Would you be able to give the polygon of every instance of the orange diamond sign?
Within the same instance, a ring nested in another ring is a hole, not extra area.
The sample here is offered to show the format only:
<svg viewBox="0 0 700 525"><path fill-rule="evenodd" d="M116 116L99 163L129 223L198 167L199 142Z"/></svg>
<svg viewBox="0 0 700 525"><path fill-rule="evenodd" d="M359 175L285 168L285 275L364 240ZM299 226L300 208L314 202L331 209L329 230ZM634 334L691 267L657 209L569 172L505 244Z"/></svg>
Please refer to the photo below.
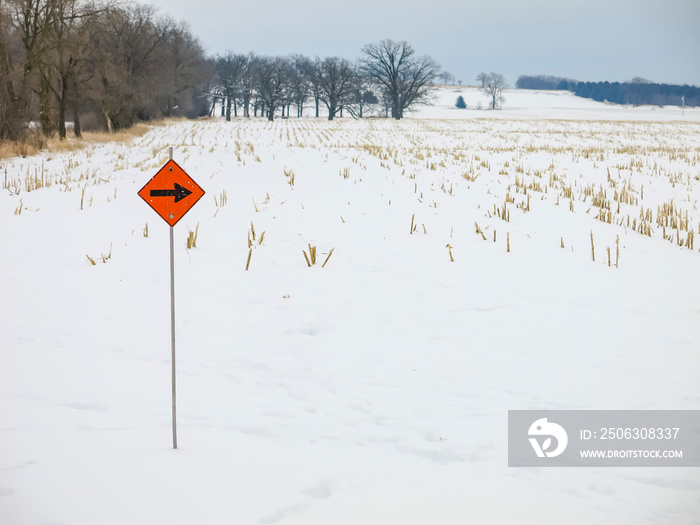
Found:
<svg viewBox="0 0 700 525"><path fill-rule="evenodd" d="M157 173L138 193L170 226L174 226L194 205L206 192L171 158Z"/></svg>

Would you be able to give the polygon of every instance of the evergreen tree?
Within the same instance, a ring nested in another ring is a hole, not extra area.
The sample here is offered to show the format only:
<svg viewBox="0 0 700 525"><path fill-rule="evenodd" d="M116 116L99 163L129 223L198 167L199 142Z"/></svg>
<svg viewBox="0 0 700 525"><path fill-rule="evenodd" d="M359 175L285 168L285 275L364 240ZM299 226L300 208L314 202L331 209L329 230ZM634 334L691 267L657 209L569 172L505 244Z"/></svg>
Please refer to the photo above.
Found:
<svg viewBox="0 0 700 525"><path fill-rule="evenodd" d="M464 96L459 95L457 99L455 104L457 108L462 109L466 109L467 107L467 105L463 97Z"/></svg>

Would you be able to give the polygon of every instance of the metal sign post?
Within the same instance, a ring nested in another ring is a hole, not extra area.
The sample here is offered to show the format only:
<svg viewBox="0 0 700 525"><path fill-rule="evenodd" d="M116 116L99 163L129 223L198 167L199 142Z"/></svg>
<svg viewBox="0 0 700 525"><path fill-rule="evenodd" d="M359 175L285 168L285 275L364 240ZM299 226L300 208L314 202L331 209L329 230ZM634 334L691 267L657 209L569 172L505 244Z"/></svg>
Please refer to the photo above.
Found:
<svg viewBox="0 0 700 525"><path fill-rule="evenodd" d="M176 339L175 334L175 296L174 273L174 225L169 226L170 250L170 281L171 303L171 364L172 386L172 421L173 449L177 449L177 435L176 412L176 362L175 343ZM173 152L174 148L170 145L169 150L169 160L173 161ZM152 190L151 194L156 190Z"/></svg>
<svg viewBox="0 0 700 525"><path fill-rule="evenodd" d="M173 147L169 147L169 160L158 172L138 193L170 226L170 281L171 303L171 364L172 386L172 423L173 449L177 449L176 398L175 311L174 254L174 226L206 192L173 160Z"/></svg>

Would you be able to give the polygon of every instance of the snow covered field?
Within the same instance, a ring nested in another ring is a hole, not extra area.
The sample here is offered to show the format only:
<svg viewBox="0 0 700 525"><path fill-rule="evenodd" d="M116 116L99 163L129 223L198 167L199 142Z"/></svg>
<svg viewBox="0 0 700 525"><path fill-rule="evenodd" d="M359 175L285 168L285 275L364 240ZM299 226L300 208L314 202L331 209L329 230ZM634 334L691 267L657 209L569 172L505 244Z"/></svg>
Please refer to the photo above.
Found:
<svg viewBox="0 0 700 525"><path fill-rule="evenodd" d="M494 112L486 110L490 107L490 99L479 88L462 86L449 86L442 89L436 93L434 104L424 108L419 108L413 113L414 117L449 119L481 118L528 119L537 118L580 120L630 121L700 121L700 108L683 108L676 106L624 106L605 103L579 97L568 91L547 91L506 89L503 93L505 101L501 110ZM455 107L456 98L462 95L468 107L464 111Z"/></svg>
<svg viewBox="0 0 700 525"><path fill-rule="evenodd" d="M312 524L700 524L700 471L692 468L507 468L507 411L518 409L700 409L700 241L692 238L700 229L700 120L698 110L687 110L684 122L671 110L609 108L605 105L556 94L505 94L515 107L497 112L452 109L455 92L444 90L436 105L400 122L381 120L184 121L157 128L132 143L96 145L72 152L0 161L5 188L0 202L0 525ZM175 228L178 359L178 451L171 449L168 227L136 194L167 159L169 145L175 146L175 160L208 192ZM197 231L197 246L186 249L189 232ZM310 247L316 247L316 265L307 266ZM547 97L564 100L561 112Z"/></svg>

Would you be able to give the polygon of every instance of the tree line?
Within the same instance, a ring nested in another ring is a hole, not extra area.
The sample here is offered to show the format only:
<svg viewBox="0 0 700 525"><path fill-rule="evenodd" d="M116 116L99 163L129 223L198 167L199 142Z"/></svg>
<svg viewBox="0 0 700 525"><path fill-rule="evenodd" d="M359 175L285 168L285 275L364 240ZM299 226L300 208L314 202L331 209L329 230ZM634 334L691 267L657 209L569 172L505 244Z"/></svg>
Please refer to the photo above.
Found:
<svg viewBox="0 0 700 525"><path fill-rule="evenodd" d="M454 78L429 57L417 56L410 44L388 40L363 46L360 59L353 61L337 57L311 58L300 55L271 57L229 52L215 56L206 56L200 43L186 24L160 14L152 6L115 0L0 0L0 140L21 141L38 129L41 135L66 138L68 122L72 122L76 137L80 137L83 129L120 130L137 122L173 116L197 117L213 114L216 106L229 119L240 111L243 116L288 117L292 110L301 117L305 106L312 101L316 117L324 105L329 119L347 113L360 119L370 108L399 120L411 106L427 102L436 78Z"/></svg>
<svg viewBox="0 0 700 525"><path fill-rule="evenodd" d="M540 75L533 76L520 76L516 83L516 88L521 89L556 90L568 90L581 97L603 102L605 101L618 104L645 105L671 105L700 106L700 88L695 86L662 84L656 83L638 77L626 82L584 82L552 76Z"/></svg>
<svg viewBox="0 0 700 525"><path fill-rule="evenodd" d="M363 118L368 108L381 108L385 115L400 120L408 108L427 101L436 78L442 73L437 63L430 57L418 57L409 43L384 40L362 47L362 58L356 61L338 57L312 58L301 55L285 57L268 57L228 52L214 58L214 86L210 94L214 102L220 101L222 114L229 120L241 111L243 116L263 116L272 121L276 115L289 118L293 107L297 117L302 117L306 104L312 102L316 117L320 117L320 107L325 106L329 121L346 112L357 118ZM216 104L211 104L210 115Z"/></svg>
<svg viewBox="0 0 700 525"><path fill-rule="evenodd" d="M21 140L35 124L46 137L58 133L60 138L66 138L66 122L72 120L76 136L81 137L83 120L109 131L128 127L138 121L180 114L197 113L197 95L211 74L201 46L185 24L176 22L170 17L158 15L152 6L133 4L120 5L78 0L0 0L0 139Z"/></svg>

